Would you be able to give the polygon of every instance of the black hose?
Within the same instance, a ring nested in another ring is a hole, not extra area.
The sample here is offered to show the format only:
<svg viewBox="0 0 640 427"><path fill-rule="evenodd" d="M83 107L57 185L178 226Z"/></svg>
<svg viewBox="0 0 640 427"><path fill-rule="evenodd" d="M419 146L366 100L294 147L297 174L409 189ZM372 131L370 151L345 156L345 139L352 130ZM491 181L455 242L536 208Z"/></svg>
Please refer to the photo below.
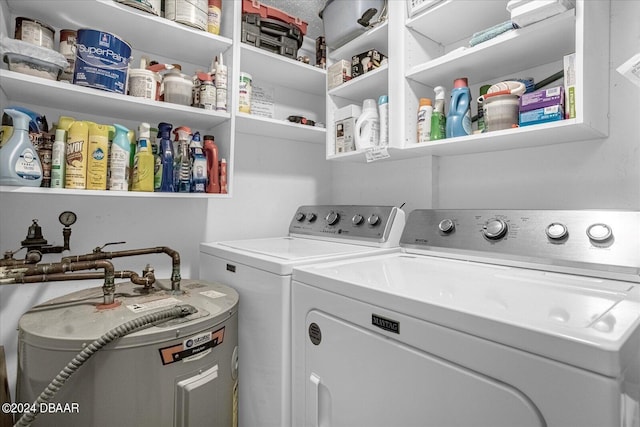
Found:
<svg viewBox="0 0 640 427"><path fill-rule="evenodd" d="M88 345L79 353L74 358L51 382L38 397L30 407L35 411L29 410L23 414L13 427L29 427L39 413L40 404L50 402L55 396L72 374L76 372L90 357L106 345L115 340L131 333L153 323L174 318L187 316L197 311L193 306L187 305L182 305L145 315L129 321L112 329Z"/></svg>

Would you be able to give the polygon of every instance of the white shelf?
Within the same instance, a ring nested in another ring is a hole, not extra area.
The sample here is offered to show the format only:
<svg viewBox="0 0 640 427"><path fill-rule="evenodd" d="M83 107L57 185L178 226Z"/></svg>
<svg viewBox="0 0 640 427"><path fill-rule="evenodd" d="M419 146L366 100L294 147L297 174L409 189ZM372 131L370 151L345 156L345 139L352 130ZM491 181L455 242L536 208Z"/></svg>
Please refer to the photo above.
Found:
<svg viewBox="0 0 640 427"><path fill-rule="evenodd" d="M327 95L335 96L347 99L356 100L361 103L362 99L371 98L377 99L380 95L388 94L388 64L384 64L378 68L366 73L330 90Z"/></svg>
<svg viewBox="0 0 640 427"><path fill-rule="evenodd" d="M96 115L124 120L129 120L153 123L164 122L178 122L196 129L207 130L212 128L229 119L231 115L227 112L218 112L170 103L156 101L89 88L62 82L54 81L6 70L0 70L0 78L3 90L8 99L30 104L70 111L89 112Z"/></svg>
<svg viewBox="0 0 640 427"><path fill-rule="evenodd" d="M388 20L374 27L338 48L334 50L328 49L328 55L334 62L344 59L351 61L352 56L358 54L362 53L370 49L375 49L386 56L389 56L388 47L389 46L388 39Z"/></svg>
<svg viewBox="0 0 640 427"><path fill-rule="evenodd" d="M406 74L407 78L431 87L439 85L451 84L453 77L469 76L469 84L480 83L541 65L562 60L563 56L575 52L575 10L573 9L564 13L523 28L504 33L490 40L471 47L458 49L426 63L411 68Z"/></svg>
<svg viewBox="0 0 640 427"><path fill-rule="evenodd" d="M236 132L245 134L256 135L263 137L267 136L271 138L282 139L319 144L325 144L326 129L321 127L311 126L294 123L284 120L280 120L242 113L237 113L236 118Z"/></svg>
<svg viewBox="0 0 640 427"><path fill-rule="evenodd" d="M177 58L181 61L196 64L209 65L213 57L226 50L233 44L231 39L194 28L109 0L51 0L41 1L7 0L11 12L17 15L39 20L59 29L66 28L76 29L83 28L91 28L110 32L129 42L133 49L166 58ZM143 33L147 37L140 37Z"/></svg>
<svg viewBox="0 0 640 427"><path fill-rule="evenodd" d="M274 54L247 44L241 42L241 71L257 76L262 80L281 85L285 84L290 89L317 95L324 95L326 92L326 70L288 58L281 55Z"/></svg>
<svg viewBox="0 0 640 427"><path fill-rule="evenodd" d="M45 195L60 196L64 195L73 196L104 197L123 197L146 198L200 198L204 199L211 198L230 198L229 194L197 193L179 193L157 192L114 191L102 190L63 189L56 189L40 187L24 187L0 186L0 194L5 193L23 193Z"/></svg>

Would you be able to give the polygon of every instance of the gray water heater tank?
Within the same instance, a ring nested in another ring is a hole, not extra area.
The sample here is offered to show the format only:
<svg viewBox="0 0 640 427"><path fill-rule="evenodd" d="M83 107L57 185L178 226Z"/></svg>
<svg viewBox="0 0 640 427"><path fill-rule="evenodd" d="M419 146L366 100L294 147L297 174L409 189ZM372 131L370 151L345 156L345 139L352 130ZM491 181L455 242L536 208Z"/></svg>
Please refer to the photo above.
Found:
<svg viewBox="0 0 640 427"><path fill-rule="evenodd" d="M181 280L182 295L164 289L143 295L131 282L116 285L116 308L102 308L103 296L102 287L75 292L34 307L21 317L19 324L18 373L16 402L33 402L57 374L86 346L113 328L146 314L181 304L190 304L199 311L184 318L172 320L131 333L106 345L77 370L58 392L48 410L39 414L32 426L103 427L164 427L237 426L237 363L238 293L227 286L193 280ZM170 289L169 281L157 280L161 288Z"/></svg>

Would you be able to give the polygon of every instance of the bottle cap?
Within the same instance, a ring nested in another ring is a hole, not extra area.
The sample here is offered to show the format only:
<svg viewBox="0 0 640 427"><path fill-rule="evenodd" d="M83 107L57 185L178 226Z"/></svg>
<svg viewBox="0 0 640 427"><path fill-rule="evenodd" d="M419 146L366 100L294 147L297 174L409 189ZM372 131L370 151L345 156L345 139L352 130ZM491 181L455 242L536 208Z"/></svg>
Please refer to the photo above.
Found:
<svg viewBox="0 0 640 427"><path fill-rule="evenodd" d="M362 109L363 111L370 110L376 110L376 101L373 99L366 99L363 101L363 105Z"/></svg>
<svg viewBox="0 0 640 427"><path fill-rule="evenodd" d="M381 95L378 100L378 105L380 105L388 103L388 95Z"/></svg>
<svg viewBox="0 0 640 427"><path fill-rule="evenodd" d="M468 87L468 80L465 76L465 78L458 78L454 80L454 88L467 87Z"/></svg>
<svg viewBox="0 0 640 427"><path fill-rule="evenodd" d="M139 139L147 139L147 141L150 137L150 124L145 122L141 123L140 124L138 130L139 135Z"/></svg>
<svg viewBox="0 0 640 427"><path fill-rule="evenodd" d="M431 99L427 98L420 98L419 102L419 106L431 106L432 104L432 103Z"/></svg>
<svg viewBox="0 0 640 427"><path fill-rule="evenodd" d="M445 96L445 88L442 86L438 86L434 88L436 102L438 100L444 100Z"/></svg>
<svg viewBox="0 0 640 427"><path fill-rule="evenodd" d="M55 141L65 141L66 132L65 129L59 128L57 128L55 134Z"/></svg>

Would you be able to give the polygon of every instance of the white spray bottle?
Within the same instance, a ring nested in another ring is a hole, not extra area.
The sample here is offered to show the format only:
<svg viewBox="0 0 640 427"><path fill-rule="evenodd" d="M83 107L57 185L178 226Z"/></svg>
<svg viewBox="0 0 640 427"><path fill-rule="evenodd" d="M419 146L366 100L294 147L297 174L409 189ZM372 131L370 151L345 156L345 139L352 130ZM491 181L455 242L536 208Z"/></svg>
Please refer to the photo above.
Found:
<svg viewBox="0 0 640 427"><path fill-rule="evenodd" d="M13 124L13 133L9 139L0 151L0 185L40 187L43 175L41 162L31 141L28 134L30 119L29 115L13 109L6 109L3 111L12 118Z"/></svg>

